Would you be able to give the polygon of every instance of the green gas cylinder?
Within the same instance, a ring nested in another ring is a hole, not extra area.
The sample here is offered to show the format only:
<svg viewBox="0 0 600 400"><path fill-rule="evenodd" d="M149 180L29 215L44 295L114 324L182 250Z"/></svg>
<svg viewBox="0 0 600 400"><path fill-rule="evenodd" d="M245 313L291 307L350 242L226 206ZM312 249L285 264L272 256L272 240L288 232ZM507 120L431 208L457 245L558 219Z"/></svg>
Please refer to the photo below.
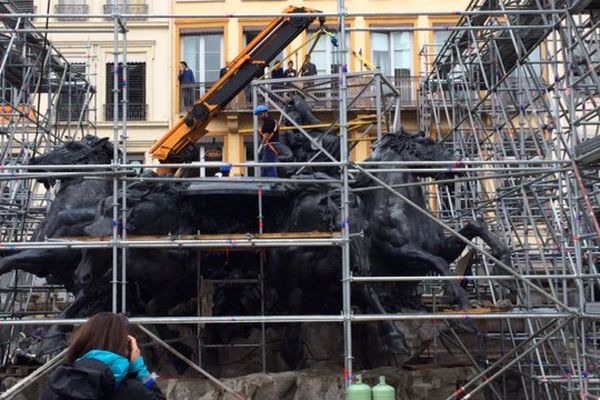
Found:
<svg viewBox="0 0 600 400"><path fill-rule="evenodd" d="M395 389L391 386L386 384L385 377L380 375L380 383L372 388L372 400L395 400Z"/></svg>
<svg viewBox="0 0 600 400"><path fill-rule="evenodd" d="M361 375L356 375L356 383L349 385L348 390L348 400L372 400L371 392L371 388L366 384L362 383L362 379Z"/></svg>

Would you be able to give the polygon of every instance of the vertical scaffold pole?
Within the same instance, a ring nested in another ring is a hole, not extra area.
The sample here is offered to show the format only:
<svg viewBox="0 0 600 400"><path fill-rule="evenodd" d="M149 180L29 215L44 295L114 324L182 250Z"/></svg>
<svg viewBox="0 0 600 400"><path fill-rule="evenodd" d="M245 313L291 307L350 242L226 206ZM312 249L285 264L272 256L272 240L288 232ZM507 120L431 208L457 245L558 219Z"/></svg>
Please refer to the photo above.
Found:
<svg viewBox="0 0 600 400"><path fill-rule="evenodd" d="M118 0L113 0L113 7L112 14L114 34L113 53L113 154L112 168L115 173L118 166L119 158L119 125L118 121L119 103L119 75L118 71L119 55L118 47L119 43L118 8ZM118 239L119 231L118 220L119 216L118 191L118 185L117 174L113 175L112 232L112 238L113 242L112 253L112 311L116 313L118 310L118 247L115 245Z"/></svg>
<svg viewBox="0 0 600 400"><path fill-rule="evenodd" d="M338 8L340 29L339 46L339 56L338 58L340 65L338 69L339 79L339 112L340 146L342 189L342 200L341 209L342 219L341 223L343 240L342 249L342 271L343 307L344 353L344 380L346 389L352 381L352 360L351 309L350 286L350 254L349 231L349 193L348 170L349 163L348 152L347 100L347 86L346 75L347 71L346 58L346 51L345 0L338 0ZM346 390L346 398L348 398L348 394Z"/></svg>
<svg viewBox="0 0 600 400"><path fill-rule="evenodd" d="M127 37L127 21L125 21L122 33L122 124L121 136L122 150L122 164L127 164L127 137L128 93L128 82ZM127 250L124 246L121 250L121 312L124 313L128 310L126 308L127 286ZM121 232L122 240L127 240L127 181L122 179L121 227ZM128 7L128 0L123 0L123 9L126 14L129 12Z"/></svg>

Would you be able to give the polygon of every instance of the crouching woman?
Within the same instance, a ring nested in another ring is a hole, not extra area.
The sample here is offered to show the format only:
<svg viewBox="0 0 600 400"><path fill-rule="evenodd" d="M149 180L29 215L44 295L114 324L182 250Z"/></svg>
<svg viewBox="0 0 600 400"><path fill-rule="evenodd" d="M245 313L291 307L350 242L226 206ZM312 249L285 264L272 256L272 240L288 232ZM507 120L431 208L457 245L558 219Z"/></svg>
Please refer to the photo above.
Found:
<svg viewBox="0 0 600 400"><path fill-rule="evenodd" d="M115 400L165 400L164 396L156 384L155 374L150 374L141 355L136 339L128 334L128 322L124 316L108 312L102 312L93 316L76 331L65 356L65 363L54 372L47 388L42 394L40 400L57 400L61 399L86 400L106 399Z"/></svg>

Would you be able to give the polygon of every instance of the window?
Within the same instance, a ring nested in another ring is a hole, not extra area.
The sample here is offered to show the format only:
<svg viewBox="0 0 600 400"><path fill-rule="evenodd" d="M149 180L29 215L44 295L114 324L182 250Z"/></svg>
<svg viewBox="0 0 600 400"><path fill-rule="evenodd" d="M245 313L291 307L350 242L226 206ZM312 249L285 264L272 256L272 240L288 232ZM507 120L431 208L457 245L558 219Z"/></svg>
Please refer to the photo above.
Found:
<svg viewBox="0 0 600 400"><path fill-rule="evenodd" d="M71 74L68 73L60 92L57 107L57 120L62 121L69 121L76 122L80 119L85 120L87 116L81 115L84 110L88 95L87 90L87 82L85 81L86 67L85 63L71 63L70 68Z"/></svg>
<svg viewBox="0 0 600 400"><path fill-rule="evenodd" d="M59 0L55 7L55 12L58 14L80 14L84 15L89 13L89 7L86 0ZM61 17L58 19L65 20L82 20L86 17Z"/></svg>
<svg viewBox="0 0 600 400"><path fill-rule="evenodd" d="M436 54L440 51L451 35L453 31L439 30L438 31L434 31L434 53L437 53Z"/></svg>
<svg viewBox="0 0 600 400"><path fill-rule="evenodd" d="M19 13L33 13L35 9L34 2L33 0L13 0L14 5L16 6Z"/></svg>
<svg viewBox="0 0 600 400"><path fill-rule="evenodd" d="M316 65L318 74L333 74L338 72L339 46L335 46L332 42L332 37L327 35L321 35L311 54L311 62ZM349 34L346 34L346 47L347 49L345 65L350 65L349 58ZM338 35L334 31L334 35Z"/></svg>
<svg viewBox="0 0 600 400"><path fill-rule="evenodd" d="M189 33L182 32L181 43L181 60L186 62L194 74L196 82L205 83L211 83L216 82L219 78L219 71L224 66L223 53L223 33L203 33L198 33L191 32Z"/></svg>
<svg viewBox="0 0 600 400"><path fill-rule="evenodd" d="M146 120L147 109L146 100L146 63L127 63L127 88L128 94L127 119L133 121L139 121ZM114 103L113 88L114 76L118 75L118 80L119 94L118 92L119 110L118 117L122 120L122 97L124 84L123 83L123 69L120 63L114 71L113 63L106 63L106 90L105 119L108 121L114 119Z"/></svg>
<svg viewBox="0 0 600 400"><path fill-rule="evenodd" d="M384 75L391 77L397 77L406 75L410 75L412 62L412 35L408 32L394 32L390 33L372 32L372 59L374 64L379 67Z"/></svg>
<svg viewBox="0 0 600 400"><path fill-rule="evenodd" d="M412 101L414 96L412 88L411 76L413 55L412 48L412 34L409 32L398 31L389 33L377 32L373 32L371 36L372 54L372 63L381 70L382 74L392 79L396 87L400 89L402 101Z"/></svg>
<svg viewBox="0 0 600 400"><path fill-rule="evenodd" d="M247 46L265 27L244 27L244 46ZM273 66L278 61L283 61L285 54L285 49L275 57L270 65ZM284 70L287 66L283 66Z"/></svg>

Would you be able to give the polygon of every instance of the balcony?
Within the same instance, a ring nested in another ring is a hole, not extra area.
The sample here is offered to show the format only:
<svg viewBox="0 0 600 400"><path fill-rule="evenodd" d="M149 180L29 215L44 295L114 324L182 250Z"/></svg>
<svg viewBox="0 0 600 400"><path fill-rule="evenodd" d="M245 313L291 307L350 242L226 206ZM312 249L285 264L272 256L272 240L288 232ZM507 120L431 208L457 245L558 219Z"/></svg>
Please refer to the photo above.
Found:
<svg viewBox="0 0 600 400"><path fill-rule="evenodd" d="M148 14L149 9L148 4L129 4L125 7L122 3L118 5L118 10L119 14ZM115 7L113 3L111 2L103 5L103 13L107 15L106 19L110 19ZM134 20L143 20L147 18L141 16L139 17L133 17L127 18Z"/></svg>
<svg viewBox="0 0 600 400"><path fill-rule="evenodd" d="M145 121L147 118L147 112L148 106L147 104L133 103L129 103L127 109L127 121ZM104 105L104 120L108 122L112 121L114 117L114 103L108 103ZM122 107L123 106L119 105L119 120L122 120Z"/></svg>
<svg viewBox="0 0 600 400"><path fill-rule="evenodd" d="M272 83L270 87L271 92L283 99L293 92L301 91L314 111L324 111L335 109L339 100L338 87L333 75L314 76L314 80L300 84L292 82ZM386 81L400 93L400 104L405 107L416 107L418 103L418 90L420 82L420 78L416 76L405 76L401 77L385 77ZM190 110L193 104L205 94L216 82L196 82L198 83L180 84L179 106L179 112L184 113ZM252 99L251 86L249 85L244 89L224 108L227 110L239 112L252 110ZM360 99L353 103L352 109L356 111L369 111L375 109L375 89L373 85L368 94L362 95ZM365 85L369 85L370 78L354 77L348 88L348 96L358 96L363 89ZM257 102L261 103L266 100L259 98Z"/></svg>
<svg viewBox="0 0 600 400"><path fill-rule="evenodd" d="M57 17L58 20L65 21L83 21L87 19L86 15L89 13L89 5L84 3L80 4L55 4L55 14L73 14L82 15L81 17L73 16L68 16L68 15Z"/></svg>

